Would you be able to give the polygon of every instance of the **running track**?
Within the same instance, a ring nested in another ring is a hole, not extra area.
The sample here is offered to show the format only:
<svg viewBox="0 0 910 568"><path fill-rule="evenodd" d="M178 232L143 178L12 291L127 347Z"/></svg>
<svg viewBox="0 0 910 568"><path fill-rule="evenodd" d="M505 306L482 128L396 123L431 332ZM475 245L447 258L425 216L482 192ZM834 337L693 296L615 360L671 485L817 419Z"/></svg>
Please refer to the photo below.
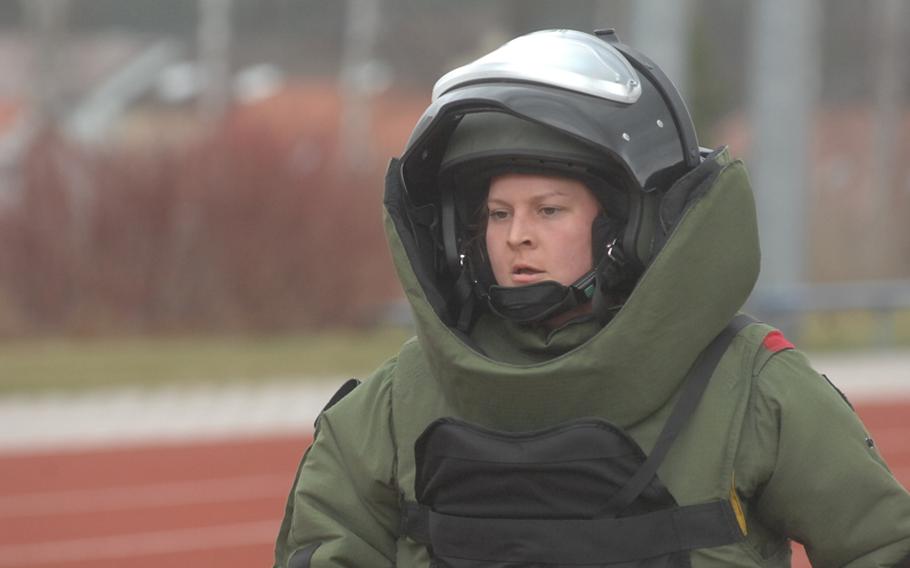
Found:
<svg viewBox="0 0 910 568"><path fill-rule="evenodd" d="M310 438L303 433L190 443L148 444L125 447L29 453L19 449L0 455L0 568L194 567L243 568L271 566L273 544L283 512L284 502L300 457ZM894 472L905 486L910 486L910 398L857 405L858 410ZM794 566L809 566L797 546Z"/></svg>

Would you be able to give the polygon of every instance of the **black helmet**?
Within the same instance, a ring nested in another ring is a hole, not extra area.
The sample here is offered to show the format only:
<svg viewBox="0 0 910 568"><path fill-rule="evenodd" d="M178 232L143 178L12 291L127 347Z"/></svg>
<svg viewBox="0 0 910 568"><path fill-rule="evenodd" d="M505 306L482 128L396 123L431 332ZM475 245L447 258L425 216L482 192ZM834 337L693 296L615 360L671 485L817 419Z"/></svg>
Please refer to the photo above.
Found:
<svg viewBox="0 0 910 568"><path fill-rule="evenodd" d="M652 238L657 220L657 204L671 184L699 163L699 150L691 119L677 91L663 73L647 58L619 42L612 31L597 32L597 36L570 30L547 30L522 36L487 55L443 76L434 86L433 101L416 126L402 158L401 177L410 201L418 207L432 204L438 212L440 262L435 262L437 278L448 279L458 292L452 294L461 328L469 325L474 302L479 298L497 314L518 321L542 320L592 298L603 309L603 295L631 285L653 256ZM557 174L581 180L598 197L606 212L592 226L594 268L571 287L549 282L516 288L499 288L492 279L482 246L473 248L470 228L472 211L483 200L490 177L506 172Z"/></svg>

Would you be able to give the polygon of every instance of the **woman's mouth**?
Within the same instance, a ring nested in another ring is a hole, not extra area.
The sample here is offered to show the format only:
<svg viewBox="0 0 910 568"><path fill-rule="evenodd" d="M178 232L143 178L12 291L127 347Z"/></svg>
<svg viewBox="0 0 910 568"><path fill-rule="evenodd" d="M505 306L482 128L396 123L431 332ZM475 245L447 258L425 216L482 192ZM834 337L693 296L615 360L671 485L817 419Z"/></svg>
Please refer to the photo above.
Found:
<svg viewBox="0 0 910 568"><path fill-rule="evenodd" d="M537 281L541 279L544 272L538 268L527 265L515 265L512 270L512 279L515 284L525 284Z"/></svg>

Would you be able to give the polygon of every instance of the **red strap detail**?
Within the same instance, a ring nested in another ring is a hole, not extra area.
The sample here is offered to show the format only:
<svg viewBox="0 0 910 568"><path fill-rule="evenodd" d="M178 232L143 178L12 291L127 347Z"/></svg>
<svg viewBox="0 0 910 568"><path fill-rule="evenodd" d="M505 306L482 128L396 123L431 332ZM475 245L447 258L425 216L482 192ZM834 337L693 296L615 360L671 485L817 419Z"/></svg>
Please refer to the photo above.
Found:
<svg viewBox="0 0 910 568"><path fill-rule="evenodd" d="M774 353L789 349L795 349L795 345L788 340L779 330L774 330L767 334L763 341L764 348Z"/></svg>

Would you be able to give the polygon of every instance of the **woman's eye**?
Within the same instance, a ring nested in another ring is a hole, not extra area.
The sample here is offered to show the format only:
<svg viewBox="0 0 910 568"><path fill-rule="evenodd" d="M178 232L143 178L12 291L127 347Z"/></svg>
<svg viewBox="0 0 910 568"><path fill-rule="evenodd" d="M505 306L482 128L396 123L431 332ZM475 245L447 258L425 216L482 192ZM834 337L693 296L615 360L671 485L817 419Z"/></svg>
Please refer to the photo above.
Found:
<svg viewBox="0 0 910 568"><path fill-rule="evenodd" d="M508 217L508 212L501 210L491 210L489 213L489 217L494 220L502 220Z"/></svg>

